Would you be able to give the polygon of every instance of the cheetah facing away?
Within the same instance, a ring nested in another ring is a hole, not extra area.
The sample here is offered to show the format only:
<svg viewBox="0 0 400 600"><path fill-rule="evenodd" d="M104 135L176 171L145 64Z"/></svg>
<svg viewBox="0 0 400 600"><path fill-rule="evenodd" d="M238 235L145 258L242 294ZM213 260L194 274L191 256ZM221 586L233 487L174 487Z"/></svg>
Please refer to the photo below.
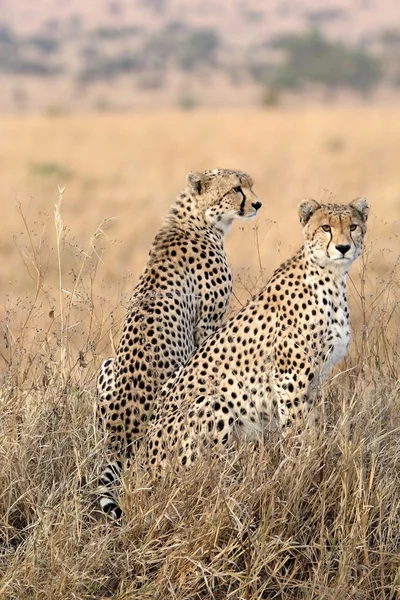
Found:
<svg viewBox="0 0 400 600"><path fill-rule="evenodd" d="M98 379L98 403L100 420L109 432L109 447L114 456L129 455L132 442L142 437L148 420L156 409L154 405L159 387L185 363L197 346L220 325L230 300L232 280L223 245L223 239L234 219L251 220L262 205L252 190L253 182L249 176L239 171L221 169L187 174L187 185L171 208L161 229L154 240L146 266L133 292L116 356L103 362Z"/></svg>
<svg viewBox="0 0 400 600"><path fill-rule="evenodd" d="M369 207L366 199L358 198L347 204L320 204L310 198L299 205L300 220L303 227L304 245L296 254L277 269L267 285L238 313L207 339L182 369L164 400L162 417L151 428L146 445L147 457L153 472L163 471L168 465L179 467L191 464L206 446L224 447L241 438L256 439L273 419L277 417L284 436L301 431L306 421L315 428L316 417L308 414L315 404L319 387L333 366L345 356L350 336L348 305L346 299L346 279L349 268L362 251Z"/></svg>

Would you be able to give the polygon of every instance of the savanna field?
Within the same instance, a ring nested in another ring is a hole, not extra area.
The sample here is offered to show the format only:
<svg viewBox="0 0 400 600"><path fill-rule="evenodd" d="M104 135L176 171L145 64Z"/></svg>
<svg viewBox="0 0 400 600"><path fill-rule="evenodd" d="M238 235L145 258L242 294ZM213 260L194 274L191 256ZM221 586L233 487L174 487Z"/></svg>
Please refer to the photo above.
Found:
<svg viewBox="0 0 400 600"><path fill-rule="evenodd" d="M400 306L400 109L360 108L162 112L109 115L9 116L0 118L0 189L2 223L0 241L0 432L0 599L151 600L257 600L267 598L283 600L395 600L400 597ZM353 339L349 355L324 385L324 439L301 448L298 456L284 456L272 437L261 448L243 447L236 456L198 463L186 473L153 483L144 470L124 475L121 502L125 515L120 527L107 520L96 509L96 481L105 459L105 444L95 426L95 380L100 361L114 352L129 296L145 262L150 244L170 204L185 184L186 172L218 167L240 169L251 174L263 206L254 223L234 224L225 244L234 279L233 312L264 284L277 266L302 244L296 205L305 197L346 203L358 196L366 196L372 205L365 251L350 273L348 292L352 313ZM322 470L318 485L314 476Z"/></svg>

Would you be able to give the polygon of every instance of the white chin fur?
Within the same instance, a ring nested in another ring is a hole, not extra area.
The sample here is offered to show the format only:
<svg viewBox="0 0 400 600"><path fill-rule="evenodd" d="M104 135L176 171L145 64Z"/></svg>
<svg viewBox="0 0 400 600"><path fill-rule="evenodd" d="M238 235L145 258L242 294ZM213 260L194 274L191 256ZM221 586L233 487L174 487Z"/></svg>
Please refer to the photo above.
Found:
<svg viewBox="0 0 400 600"><path fill-rule="evenodd" d="M257 211L248 215L241 216L237 213L227 214L225 219L220 220L220 221L215 218L211 217L206 210L205 216L207 221L215 226L225 234L228 232L232 224L233 220L248 221L252 220L257 216Z"/></svg>
<svg viewBox="0 0 400 600"><path fill-rule="evenodd" d="M345 256L339 255L332 256L329 258L335 262L340 263L341 263L345 264L351 262L355 259L355 256L353 254L349 255L346 254Z"/></svg>
<svg viewBox="0 0 400 600"><path fill-rule="evenodd" d="M254 219L257 215L257 211L254 212L254 213L247 215L242 215L244 216L238 215L236 215L235 218L239 220L250 221Z"/></svg>

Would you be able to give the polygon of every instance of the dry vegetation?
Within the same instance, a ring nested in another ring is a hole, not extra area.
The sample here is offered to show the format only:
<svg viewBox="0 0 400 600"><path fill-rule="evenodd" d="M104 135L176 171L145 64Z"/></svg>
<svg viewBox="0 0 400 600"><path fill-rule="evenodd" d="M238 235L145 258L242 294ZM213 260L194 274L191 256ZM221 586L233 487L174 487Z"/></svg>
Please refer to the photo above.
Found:
<svg viewBox="0 0 400 600"><path fill-rule="evenodd" d="M69 599L256 600L263 598L321 600L396 600L400 591L400 429L399 285L400 111L356 110L293 112L158 113L129 116L0 119L1 194L3 206L0 282L2 294L0 356L1 365L0 554L0 598L47 600ZM349 357L325 388L326 429L324 443L302 449L298 457L283 457L272 439L259 449L246 447L228 460L205 460L179 478L170 477L151 488L148 474L138 471L124 479L124 520L121 528L107 522L94 509L97 472L104 458L104 445L96 432L94 414L94 378L100 361L116 342L127 296L135 282L161 217L183 184L186 171L216 166L240 168L251 172L264 205L256 226L234 227L226 245L236 280L233 308L245 300L301 242L295 206L304 195L346 201L365 194L373 205L366 255L352 271L350 286L354 328L353 346ZM324 465L321 484L315 485L314 474ZM66 186L60 206L58 186Z"/></svg>

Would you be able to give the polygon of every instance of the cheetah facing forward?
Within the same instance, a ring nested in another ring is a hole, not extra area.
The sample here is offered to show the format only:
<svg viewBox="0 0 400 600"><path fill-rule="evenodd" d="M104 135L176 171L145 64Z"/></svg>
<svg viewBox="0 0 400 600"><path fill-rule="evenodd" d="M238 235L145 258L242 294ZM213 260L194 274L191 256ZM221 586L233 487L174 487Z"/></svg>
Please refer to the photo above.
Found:
<svg viewBox="0 0 400 600"><path fill-rule="evenodd" d="M110 449L117 457L130 452L132 442L143 435L147 422L153 411L158 389L189 357L195 349L221 322L229 303L231 292L231 277L223 245L223 239L234 219L249 220L255 216L262 204L252 192L252 179L243 172L230 170L214 170L201 173L188 173L187 187L172 206L163 226L153 242L148 261L133 293L116 356L105 361L101 368L98 380L98 393L100 420L110 432Z"/></svg>
<svg viewBox="0 0 400 600"><path fill-rule="evenodd" d="M152 427L146 447L149 462L157 471L169 465L184 466L193 462L205 445L225 446L242 437L256 438L276 415L279 419L284 435L301 429L307 414L313 406L319 386L334 365L344 357L349 343L349 315L346 297L346 279L349 267L362 251L369 207L366 199L357 198L348 205L320 204L313 200L305 200L298 206L305 241L301 250L278 269L264 289L239 312L206 340L185 365L163 403L163 417Z"/></svg>

